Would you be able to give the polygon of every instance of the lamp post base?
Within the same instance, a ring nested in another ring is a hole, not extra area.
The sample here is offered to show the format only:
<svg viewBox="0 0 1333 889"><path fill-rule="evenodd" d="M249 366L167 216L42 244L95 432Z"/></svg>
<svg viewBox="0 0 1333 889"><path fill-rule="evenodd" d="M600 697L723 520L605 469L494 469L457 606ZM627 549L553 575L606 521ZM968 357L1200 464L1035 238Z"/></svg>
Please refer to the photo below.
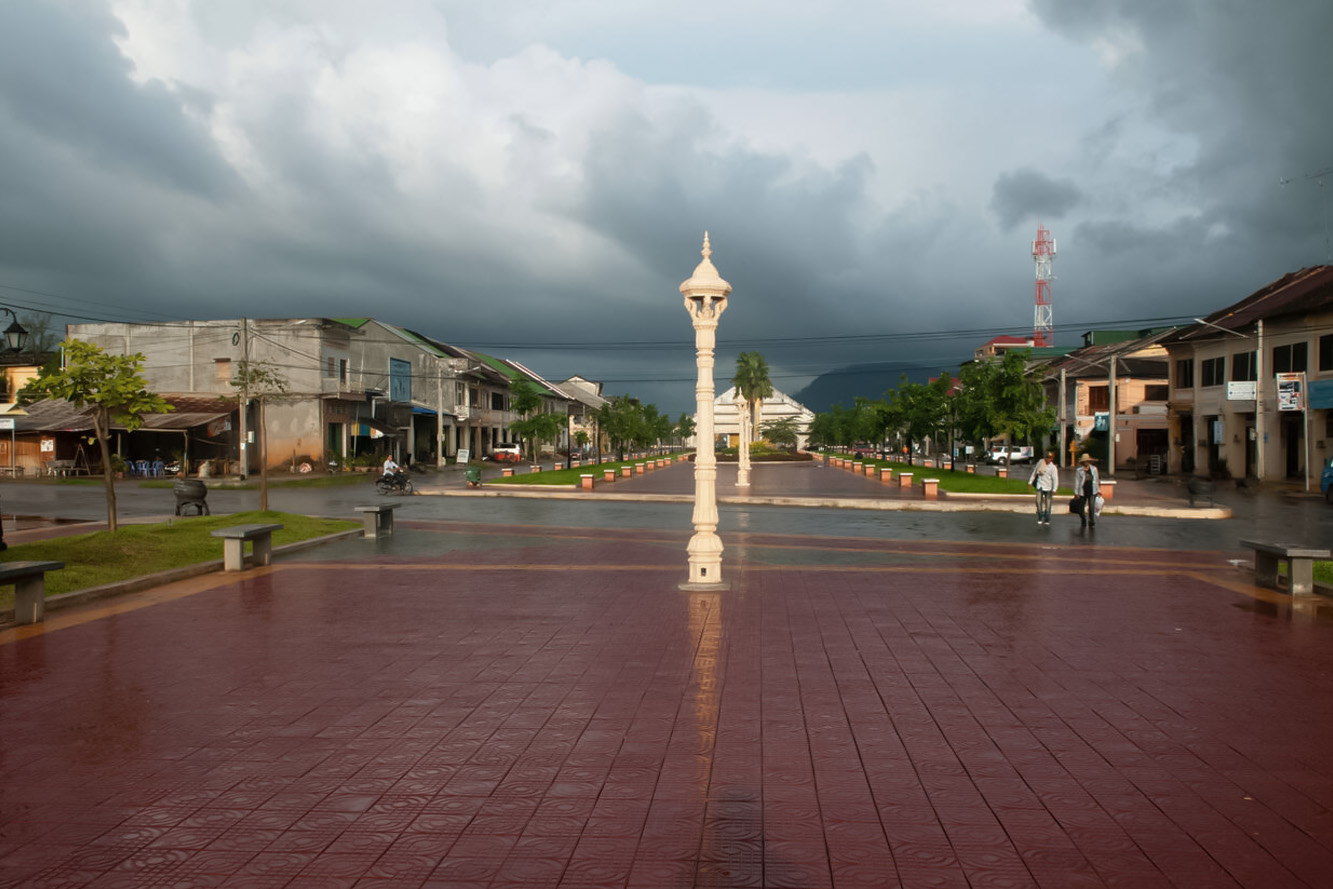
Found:
<svg viewBox="0 0 1333 889"><path fill-rule="evenodd" d="M713 583L702 583L686 581L678 584L677 589L681 591L692 592L712 592L727 591L732 588L732 584L728 581Z"/></svg>

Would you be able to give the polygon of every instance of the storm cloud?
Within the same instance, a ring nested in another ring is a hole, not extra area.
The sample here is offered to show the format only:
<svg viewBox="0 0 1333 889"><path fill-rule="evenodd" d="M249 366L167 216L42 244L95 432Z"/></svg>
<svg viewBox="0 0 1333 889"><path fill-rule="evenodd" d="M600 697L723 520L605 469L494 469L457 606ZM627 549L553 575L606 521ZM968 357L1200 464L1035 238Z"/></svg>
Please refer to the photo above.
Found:
<svg viewBox="0 0 1333 889"><path fill-rule="evenodd" d="M953 367L991 332L1017 332L1031 321L1031 239L1040 220L1061 242L1053 300L1058 341L1073 341L1087 324L1201 314L1297 267L1325 261L1320 189L1303 175L1333 166L1333 129L1321 111L1333 63L1323 43L1333 24L1328 3L1293 0L1279 14L1246 4L952 0L932 5L838 1L826 11L795 3L679 4L479 4L457 0L276 0L261 4L127 0L54 0L0 8L0 305L115 320L370 314L458 344L505 353L554 378L583 373L677 412L692 405L692 334L676 288L695 266L704 230L711 232L714 263L735 288L719 333L719 379L742 349L763 351L784 391L842 365L886 361L936 370Z"/></svg>
<svg viewBox="0 0 1333 889"><path fill-rule="evenodd" d="M1056 181L1034 170L1023 169L1001 175L995 182L990 207L998 217L1001 227L1008 232L1020 222L1061 219L1080 202L1081 194L1071 182Z"/></svg>

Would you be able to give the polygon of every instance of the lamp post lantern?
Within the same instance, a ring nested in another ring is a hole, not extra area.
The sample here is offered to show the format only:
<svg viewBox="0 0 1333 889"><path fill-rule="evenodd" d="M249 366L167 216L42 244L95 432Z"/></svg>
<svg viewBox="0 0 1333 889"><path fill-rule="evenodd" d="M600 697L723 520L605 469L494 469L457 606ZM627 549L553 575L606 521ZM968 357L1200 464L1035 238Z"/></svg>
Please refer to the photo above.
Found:
<svg viewBox="0 0 1333 889"><path fill-rule="evenodd" d="M695 531L687 547L689 571L686 589L723 587L721 567L722 543L716 532L718 517L716 502L716 462L714 446L714 354L718 320L726 307L731 285L722 279L710 259L711 249L706 231L701 252L703 258L690 278L680 285L685 307L691 318L695 334L698 376L696 386L698 448L695 461L695 495L692 521Z"/></svg>

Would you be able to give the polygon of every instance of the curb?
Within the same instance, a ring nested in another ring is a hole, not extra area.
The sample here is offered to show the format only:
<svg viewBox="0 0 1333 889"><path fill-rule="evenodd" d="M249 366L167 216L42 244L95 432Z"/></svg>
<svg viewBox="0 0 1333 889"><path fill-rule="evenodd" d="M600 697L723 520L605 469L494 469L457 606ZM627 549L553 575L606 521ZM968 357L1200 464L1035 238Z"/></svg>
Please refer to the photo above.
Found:
<svg viewBox="0 0 1333 889"><path fill-rule="evenodd" d="M222 572L223 559L216 559L103 585L49 597L45 601L45 610L50 611L79 605L109 597L146 590L174 582L208 574ZM312 548L344 538L362 535L363 529L357 528L332 534L300 541L273 548L272 555L277 556ZM15 627L14 613L12 609L0 613L0 629Z"/></svg>
<svg viewBox="0 0 1333 889"><path fill-rule="evenodd" d="M758 497L734 495L719 495L716 502L721 505L768 506L810 508L855 509L870 511L977 512L1001 512L1024 513L1032 510L1032 497L1027 494L989 496L985 495L960 496L947 494L936 501L893 499L810 497ZM693 494L603 493L581 491L577 489L561 490L561 486L525 486L505 485L504 490L490 489L418 491L418 496L571 500L621 502L645 502L693 504ZM1102 512L1107 515L1213 520L1231 518L1232 510L1224 507L1205 508L1108 505Z"/></svg>

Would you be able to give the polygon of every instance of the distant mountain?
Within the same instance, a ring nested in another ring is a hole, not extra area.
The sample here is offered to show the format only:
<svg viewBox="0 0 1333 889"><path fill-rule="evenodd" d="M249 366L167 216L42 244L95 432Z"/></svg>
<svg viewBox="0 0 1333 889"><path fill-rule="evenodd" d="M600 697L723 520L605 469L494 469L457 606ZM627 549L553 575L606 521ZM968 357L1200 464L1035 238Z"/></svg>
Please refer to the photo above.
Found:
<svg viewBox="0 0 1333 889"><path fill-rule="evenodd" d="M879 362L849 366L822 374L792 396L795 400L816 413L826 412L836 403L850 408L859 395L873 400L881 398L888 389L896 388L905 372L909 381L923 383L938 375L940 371L917 368L904 369L902 362Z"/></svg>

